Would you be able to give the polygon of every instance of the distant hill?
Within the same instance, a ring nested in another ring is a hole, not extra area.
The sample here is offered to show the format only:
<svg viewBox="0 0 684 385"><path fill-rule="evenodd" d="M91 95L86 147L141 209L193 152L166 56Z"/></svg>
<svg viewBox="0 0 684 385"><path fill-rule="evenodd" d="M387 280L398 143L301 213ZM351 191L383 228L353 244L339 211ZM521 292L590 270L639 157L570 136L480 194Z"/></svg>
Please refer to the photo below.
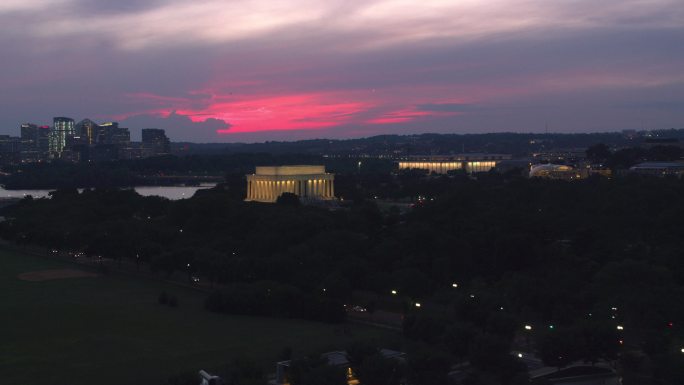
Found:
<svg viewBox="0 0 684 385"><path fill-rule="evenodd" d="M204 144L181 142L172 144L172 152L177 155L190 154L264 153L277 154L286 154L290 153L335 156L393 156L435 154L447 154L471 152L506 153L516 155L524 155L532 152L547 151L559 149L582 149L598 143L604 143L613 148L636 147L647 141L657 138L684 142L684 128L657 131L559 134L519 133L455 134L385 135L354 139L318 139L287 142L281 141L272 141L260 143L210 143Z"/></svg>

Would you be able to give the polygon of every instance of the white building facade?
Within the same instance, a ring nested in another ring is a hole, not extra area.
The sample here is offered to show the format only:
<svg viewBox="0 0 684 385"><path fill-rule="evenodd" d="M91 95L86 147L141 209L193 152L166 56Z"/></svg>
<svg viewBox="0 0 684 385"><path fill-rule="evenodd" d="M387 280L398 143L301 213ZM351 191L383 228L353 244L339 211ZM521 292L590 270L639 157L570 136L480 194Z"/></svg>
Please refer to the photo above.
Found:
<svg viewBox="0 0 684 385"><path fill-rule="evenodd" d="M247 175L247 196L245 200L270 203L276 202L277 198L284 193L291 193L305 199L329 200L334 199L334 174L327 173L323 165L295 165L291 166L279 166L257 167L254 174Z"/></svg>

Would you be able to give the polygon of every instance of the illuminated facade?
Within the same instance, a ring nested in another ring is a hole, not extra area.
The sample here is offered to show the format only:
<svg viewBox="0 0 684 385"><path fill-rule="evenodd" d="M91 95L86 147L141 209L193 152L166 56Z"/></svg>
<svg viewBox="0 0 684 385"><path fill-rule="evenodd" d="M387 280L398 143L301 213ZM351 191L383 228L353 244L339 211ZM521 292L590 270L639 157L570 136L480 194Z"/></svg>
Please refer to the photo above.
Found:
<svg viewBox="0 0 684 385"><path fill-rule="evenodd" d="M312 165L298 165L294 166L256 167L256 173L247 176L247 196L245 201L276 202L277 198L284 193L293 193L301 198L310 199L327 200L334 199L334 174L326 173L324 166Z"/></svg>
<svg viewBox="0 0 684 385"><path fill-rule="evenodd" d="M551 179L572 180L582 179L582 173L578 170L569 165L546 164L540 164L532 167L529 174L530 179L535 177Z"/></svg>
<svg viewBox="0 0 684 385"><path fill-rule="evenodd" d="M96 123L89 119L85 119L77 123L75 127L76 134L80 136L80 142L83 144L92 145L97 142L97 138L99 127Z"/></svg>
<svg viewBox="0 0 684 385"><path fill-rule="evenodd" d="M399 169L424 169L431 173L444 174L450 171L459 170L463 170L467 173L487 172L495 167L499 161L512 159L510 155L498 154L459 154L451 156L412 156L398 162Z"/></svg>
<svg viewBox="0 0 684 385"><path fill-rule="evenodd" d="M676 176L681 178L684 177L684 162L646 162L630 167L629 172L644 175L661 176Z"/></svg>
<svg viewBox="0 0 684 385"><path fill-rule="evenodd" d="M64 117L55 117L53 120L53 126L50 133L49 144L49 152L56 157L61 157L68 143L72 140L75 135L75 123L73 119Z"/></svg>

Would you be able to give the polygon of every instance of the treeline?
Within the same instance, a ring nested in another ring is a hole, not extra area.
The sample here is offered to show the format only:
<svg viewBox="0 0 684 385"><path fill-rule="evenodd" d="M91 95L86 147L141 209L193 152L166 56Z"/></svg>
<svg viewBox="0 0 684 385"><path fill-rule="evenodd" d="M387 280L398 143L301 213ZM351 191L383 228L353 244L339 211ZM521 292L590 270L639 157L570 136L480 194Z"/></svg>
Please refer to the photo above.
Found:
<svg viewBox="0 0 684 385"><path fill-rule="evenodd" d="M223 287L206 302L210 310L235 314L259 314L286 317L310 317L315 313L341 314L343 304L361 304L360 291L381 309L392 300L401 302L405 316L404 335L444 353L452 363L467 359L473 363L473 378L494 378L502 384L522 373L518 363L507 354L513 347L535 349L550 365L564 366L552 357L630 359L624 366L637 372L624 383L643 375L669 385L684 377L684 335L681 322L684 317L684 236L684 180L630 177L613 179L592 178L574 182L523 179L511 175L485 174L476 180L463 176L427 177L418 173L376 181L351 178L347 188L359 197L348 209L332 211L297 205L245 203L222 188L203 191L191 199L176 201L139 196L133 191L105 190L60 190L50 199L26 199L0 212L7 219L0 223L0 235L7 240L62 250L82 250L88 254L135 262L154 273L197 275ZM427 197L408 214L392 209L381 211L370 194L395 185ZM306 303L298 304L292 298L304 298Z"/></svg>
<svg viewBox="0 0 684 385"><path fill-rule="evenodd" d="M550 149L581 148L602 142L614 147L632 147L641 143L647 138L667 138L684 140L684 129L676 129L656 130L648 132L641 132L642 137L632 138L620 132L562 134L558 133L497 133L475 134L429 134L407 135L382 135L364 138L339 140L335 139L319 139L283 142L273 141L262 143L205 144L183 143L174 144L178 153L204 154L227 153L256 153L321 155L328 154L345 156L370 155L405 155L450 154L466 152L482 152L511 154L521 156Z"/></svg>
<svg viewBox="0 0 684 385"><path fill-rule="evenodd" d="M602 163L614 170L626 169L639 163L648 161L655 162L664 162L684 160L684 148L678 146L668 145L658 145L646 148L644 147L632 147L624 148L613 151L606 144L600 143L588 148L586 152L588 158L595 163Z"/></svg>
<svg viewBox="0 0 684 385"><path fill-rule="evenodd" d="M278 317L301 318L317 321L338 323L344 321L346 317L344 304L333 298L328 297L318 292L311 293L305 292L294 286L270 282L261 281L252 283L241 283L231 284L212 293L205 301L205 309L220 313Z"/></svg>
<svg viewBox="0 0 684 385"><path fill-rule="evenodd" d="M256 166L299 164L324 164L329 172L342 173L379 173L389 174L393 168L393 162L387 160L369 159L363 161L363 167L359 167L357 159L345 158L327 158L317 155L286 154L276 155L266 153L246 154L239 154L164 156L133 160L76 163L56 161L45 163L24 164L4 169L5 173L0 178L0 183L7 189L56 189L79 188L108 188L153 185L170 185L193 181L197 178L223 176L227 182L241 181L244 185L244 175L254 172ZM182 179L185 175L193 178Z"/></svg>

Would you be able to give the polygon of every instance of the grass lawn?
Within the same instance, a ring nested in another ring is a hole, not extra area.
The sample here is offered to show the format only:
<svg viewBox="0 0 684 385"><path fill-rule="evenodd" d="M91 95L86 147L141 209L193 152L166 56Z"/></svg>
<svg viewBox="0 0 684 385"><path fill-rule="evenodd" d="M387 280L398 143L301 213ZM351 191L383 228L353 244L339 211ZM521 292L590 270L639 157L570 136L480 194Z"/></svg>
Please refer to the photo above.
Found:
<svg viewBox="0 0 684 385"><path fill-rule="evenodd" d="M222 367L236 357L248 357L257 361L270 371L275 368L274 361L285 346L291 347L296 355L318 350L343 348L351 339L383 341L399 338L395 333L369 327L349 324L347 335L341 335L339 326L296 320L210 314L202 308L205 294L160 282L120 276L70 278L38 282L23 281L17 278L18 274L37 270L75 268L66 262L49 260L0 249L0 383L5 385L22 384L73 385L98 383L102 385L159 384L175 374ZM180 300L178 309L160 305L156 301L161 290L174 295Z"/></svg>

